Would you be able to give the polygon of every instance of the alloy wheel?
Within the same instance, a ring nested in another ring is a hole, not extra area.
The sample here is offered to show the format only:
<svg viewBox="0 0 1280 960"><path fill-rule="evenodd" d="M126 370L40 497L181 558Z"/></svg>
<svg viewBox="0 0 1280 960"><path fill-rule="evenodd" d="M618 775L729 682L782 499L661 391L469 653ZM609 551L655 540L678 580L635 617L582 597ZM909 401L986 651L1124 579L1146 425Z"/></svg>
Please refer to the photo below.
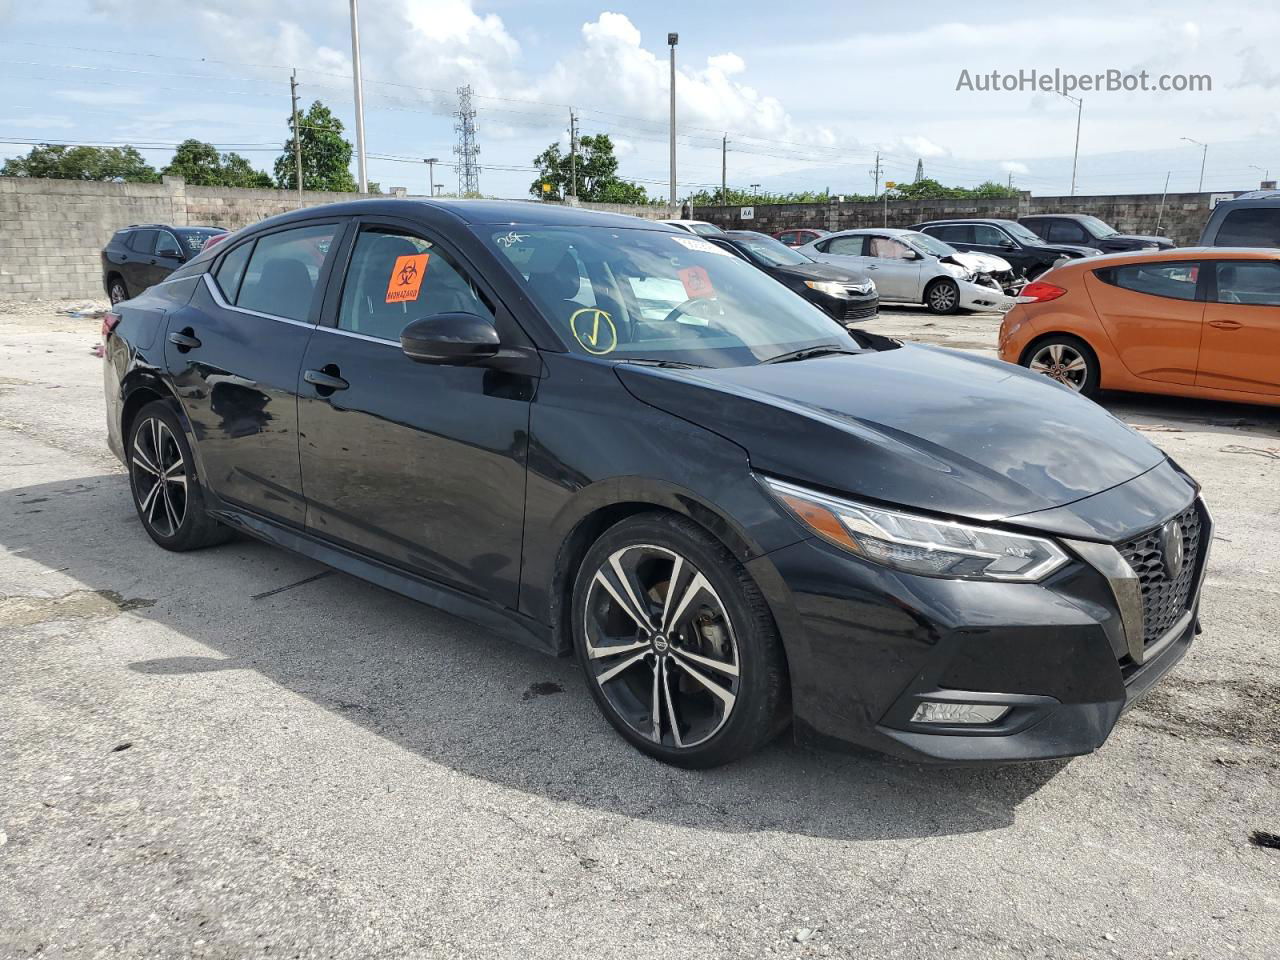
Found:
<svg viewBox="0 0 1280 960"><path fill-rule="evenodd" d="M1031 371L1046 375L1078 392L1082 390L1088 377L1088 362L1079 350L1068 344L1062 343L1049 343L1040 347L1031 358L1028 367Z"/></svg>
<svg viewBox="0 0 1280 960"><path fill-rule="evenodd" d="M955 307L958 297L958 292L951 284L943 282L937 284L930 290L929 295L930 304L936 312L947 312Z"/></svg>
<svg viewBox="0 0 1280 960"><path fill-rule="evenodd" d="M109 291L109 298L112 305L118 304L127 298L125 289L123 283L117 280L112 282Z"/></svg>
<svg viewBox="0 0 1280 960"><path fill-rule="evenodd" d="M613 552L596 572L586 595L584 615L585 652L593 678L610 707L635 733L655 743L674 748L691 748L709 740L723 727L733 711L740 688L740 663L736 638L726 608L704 574L688 560L668 548L639 543Z"/></svg>
<svg viewBox="0 0 1280 960"><path fill-rule="evenodd" d="M183 452L169 426L157 417L148 417L140 422L134 430L130 467L140 515L156 534L168 538L176 536L185 518L188 504L187 468Z"/></svg>

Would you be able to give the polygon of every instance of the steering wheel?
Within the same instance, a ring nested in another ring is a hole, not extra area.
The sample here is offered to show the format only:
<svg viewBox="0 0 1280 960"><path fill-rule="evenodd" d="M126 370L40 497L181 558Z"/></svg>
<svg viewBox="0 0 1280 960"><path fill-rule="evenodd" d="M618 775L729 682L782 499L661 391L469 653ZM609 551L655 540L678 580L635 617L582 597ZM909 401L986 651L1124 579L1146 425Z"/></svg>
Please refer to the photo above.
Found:
<svg viewBox="0 0 1280 960"><path fill-rule="evenodd" d="M725 315L723 307L717 300L704 297L695 297L687 300L672 309L662 322L678 322L679 316L683 314L710 322ZM708 313L704 308L711 308ZM693 307L699 307L696 311Z"/></svg>

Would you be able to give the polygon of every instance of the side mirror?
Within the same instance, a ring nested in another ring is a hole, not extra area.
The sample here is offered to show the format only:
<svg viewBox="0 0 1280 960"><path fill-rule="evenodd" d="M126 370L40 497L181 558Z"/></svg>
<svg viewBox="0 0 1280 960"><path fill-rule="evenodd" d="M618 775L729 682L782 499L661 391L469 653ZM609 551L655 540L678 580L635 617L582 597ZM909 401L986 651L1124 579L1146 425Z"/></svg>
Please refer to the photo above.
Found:
<svg viewBox="0 0 1280 960"><path fill-rule="evenodd" d="M909 248L906 259L911 261L920 260L924 258L919 252Z"/></svg>
<svg viewBox="0 0 1280 960"><path fill-rule="evenodd" d="M1015 243L1010 239L1006 238L1000 242L1000 247L1004 249L1015 249Z"/></svg>
<svg viewBox="0 0 1280 960"><path fill-rule="evenodd" d="M497 332L491 322L471 313L454 312L440 314L412 321L402 330L400 338L403 351L409 358L417 362L436 364L464 364L493 357L498 354L501 346Z"/></svg>

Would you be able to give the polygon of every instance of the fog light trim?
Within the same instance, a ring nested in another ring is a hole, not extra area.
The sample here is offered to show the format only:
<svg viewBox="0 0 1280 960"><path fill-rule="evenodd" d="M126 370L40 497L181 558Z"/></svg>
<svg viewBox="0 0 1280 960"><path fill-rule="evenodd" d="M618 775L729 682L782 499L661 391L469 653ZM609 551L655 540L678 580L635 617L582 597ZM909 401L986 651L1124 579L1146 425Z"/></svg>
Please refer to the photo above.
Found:
<svg viewBox="0 0 1280 960"><path fill-rule="evenodd" d="M911 723L930 724L965 725L986 725L996 723L1008 714L1011 708L1003 704L988 704L934 701L926 699L918 705L911 718Z"/></svg>

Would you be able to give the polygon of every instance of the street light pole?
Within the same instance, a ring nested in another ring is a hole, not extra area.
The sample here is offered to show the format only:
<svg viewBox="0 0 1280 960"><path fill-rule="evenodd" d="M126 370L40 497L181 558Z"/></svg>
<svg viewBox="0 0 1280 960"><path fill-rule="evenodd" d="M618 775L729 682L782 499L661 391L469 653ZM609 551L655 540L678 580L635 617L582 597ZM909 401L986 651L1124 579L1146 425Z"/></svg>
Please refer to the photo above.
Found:
<svg viewBox="0 0 1280 960"><path fill-rule="evenodd" d="M357 0L350 0L351 32L353 72L358 179L358 188L361 193L368 193L368 186L364 134L364 115L359 33L359 24Z"/></svg>
<svg viewBox="0 0 1280 960"><path fill-rule="evenodd" d="M433 157L431 158L427 158L423 161L429 165L429 181L430 187L429 196L435 196L434 165L439 162L438 158Z"/></svg>
<svg viewBox="0 0 1280 960"><path fill-rule="evenodd" d="M1083 99L1079 98L1063 93L1063 96L1077 105L1077 122L1074 151L1070 194L1074 196L1076 194L1077 182L1077 176L1078 154L1080 135Z"/></svg>
<svg viewBox="0 0 1280 960"><path fill-rule="evenodd" d="M1197 192L1203 192L1203 184L1205 164L1207 157L1207 144L1188 137L1181 137L1182 140L1198 145L1202 147L1202 160L1199 183Z"/></svg>
<svg viewBox="0 0 1280 960"><path fill-rule="evenodd" d="M676 160L676 82L675 49L678 42L678 33L670 32L667 37L670 51L670 205L674 213L677 201Z"/></svg>
<svg viewBox="0 0 1280 960"><path fill-rule="evenodd" d="M1270 180L1269 169L1264 168L1256 165L1250 164L1250 168L1263 172L1264 175L1262 179L1264 182Z"/></svg>

